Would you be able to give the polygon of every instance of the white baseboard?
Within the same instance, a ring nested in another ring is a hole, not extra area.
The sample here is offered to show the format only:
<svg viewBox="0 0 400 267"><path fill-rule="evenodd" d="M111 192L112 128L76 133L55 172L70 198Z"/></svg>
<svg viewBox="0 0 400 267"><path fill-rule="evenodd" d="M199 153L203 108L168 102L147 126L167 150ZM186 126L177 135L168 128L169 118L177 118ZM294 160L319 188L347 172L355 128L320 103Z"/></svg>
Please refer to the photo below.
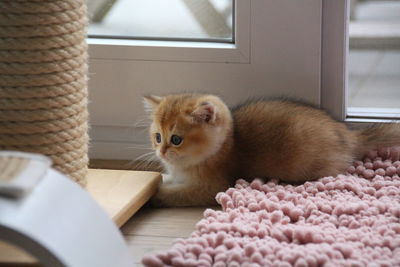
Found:
<svg viewBox="0 0 400 267"><path fill-rule="evenodd" d="M89 157L94 159L109 159L130 160L134 160L146 153L152 151L149 149L151 146L148 138L147 129L142 127L116 126L104 126L92 125L89 134L91 139L89 147Z"/></svg>

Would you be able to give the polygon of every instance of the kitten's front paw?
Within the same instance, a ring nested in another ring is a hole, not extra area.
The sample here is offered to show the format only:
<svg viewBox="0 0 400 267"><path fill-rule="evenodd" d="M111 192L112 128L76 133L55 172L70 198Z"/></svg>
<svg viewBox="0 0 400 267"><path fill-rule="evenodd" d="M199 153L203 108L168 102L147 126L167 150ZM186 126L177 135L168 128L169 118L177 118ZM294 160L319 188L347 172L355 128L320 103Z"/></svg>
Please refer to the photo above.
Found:
<svg viewBox="0 0 400 267"><path fill-rule="evenodd" d="M164 186L160 186L156 194L150 199L150 203L152 207L158 207L156 208L162 207L166 207L166 201L168 197L168 196L166 193L166 187Z"/></svg>

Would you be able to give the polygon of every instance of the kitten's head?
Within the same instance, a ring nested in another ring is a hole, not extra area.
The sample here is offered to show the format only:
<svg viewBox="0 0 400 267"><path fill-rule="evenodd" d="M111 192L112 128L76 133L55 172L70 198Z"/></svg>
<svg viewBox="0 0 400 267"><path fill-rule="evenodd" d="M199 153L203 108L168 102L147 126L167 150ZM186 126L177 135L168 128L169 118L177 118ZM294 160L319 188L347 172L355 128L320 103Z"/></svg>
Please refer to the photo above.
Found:
<svg viewBox="0 0 400 267"><path fill-rule="evenodd" d="M218 151L225 140L228 133L230 133L232 121L230 111L226 106L218 97L210 95L172 95L164 97L150 96L144 98L145 107L151 112L152 123L150 129L150 135L153 147L156 151L156 154L165 164L176 167L186 167L198 164L207 159Z"/></svg>

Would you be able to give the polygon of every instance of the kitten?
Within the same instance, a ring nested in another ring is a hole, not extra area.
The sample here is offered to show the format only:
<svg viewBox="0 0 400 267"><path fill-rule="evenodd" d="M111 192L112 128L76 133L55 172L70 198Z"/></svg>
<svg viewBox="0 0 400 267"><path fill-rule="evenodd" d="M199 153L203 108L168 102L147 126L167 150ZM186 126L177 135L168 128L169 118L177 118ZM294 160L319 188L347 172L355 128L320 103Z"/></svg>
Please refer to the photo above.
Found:
<svg viewBox="0 0 400 267"><path fill-rule="evenodd" d="M348 130L345 125L334 120L323 111L312 107L284 100L258 101L242 105L230 110L221 99L213 95L182 94L162 97L152 96L145 96L145 104L151 111L152 124L150 130L152 145L167 171L163 178L164 182L151 202L156 206L196 206L216 204L215 195L233 185L236 179L242 178L250 180L257 177L277 178L286 183L299 183L326 176L331 176L345 171L354 159L359 158L366 152L379 146L390 146L400 144L400 124L382 124L359 131Z"/></svg>

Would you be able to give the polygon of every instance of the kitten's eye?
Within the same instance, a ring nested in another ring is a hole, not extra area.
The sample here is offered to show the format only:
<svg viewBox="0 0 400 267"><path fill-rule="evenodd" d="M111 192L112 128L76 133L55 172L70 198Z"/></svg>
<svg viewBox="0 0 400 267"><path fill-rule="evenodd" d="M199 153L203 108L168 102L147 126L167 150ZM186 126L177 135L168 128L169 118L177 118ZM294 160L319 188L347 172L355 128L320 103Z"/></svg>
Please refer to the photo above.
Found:
<svg viewBox="0 0 400 267"><path fill-rule="evenodd" d="M181 143L183 139L180 137L176 135L172 135L171 138L171 143L175 145L177 145L181 144Z"/></svg>
<svg viewBox="0 0 400 267"><path fill-rule="evenodd" d="M157 143L161 143L161 137L160 133L156 133L156 141Z"/></svg>

